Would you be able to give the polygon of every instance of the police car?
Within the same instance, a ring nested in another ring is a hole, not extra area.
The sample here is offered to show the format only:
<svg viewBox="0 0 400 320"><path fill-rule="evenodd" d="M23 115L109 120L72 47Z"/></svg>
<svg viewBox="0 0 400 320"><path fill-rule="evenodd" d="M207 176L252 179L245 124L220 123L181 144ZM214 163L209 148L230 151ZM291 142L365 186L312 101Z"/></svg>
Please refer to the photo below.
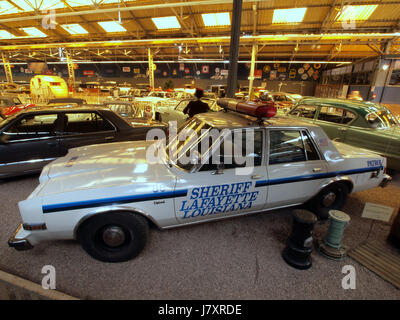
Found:
<svg viewBox="0 0 400 320"><path fill-rule="evenodd" d="M275 107L249 102L245 103L221 98L218 103L226 110L220 112L199 114L184 124L175 135L171 133L166 139L116 143L88 146L71 149L67 155L52 162L43 169L38 186L26 200L18 203L23 222L9 240L9 245L19 250L28 249L44 240L67 239L77 239L85 251L98 260L112 262L126 261L138 255L146 245L149 221L163 229L193 224L297 205L305 204L322 219L327 218L329 210L342 208L349 193L385 185L391 178L385 174L386 159L369 151L331 141L320 127L294 119L273 117L277 111Z"/></svg>

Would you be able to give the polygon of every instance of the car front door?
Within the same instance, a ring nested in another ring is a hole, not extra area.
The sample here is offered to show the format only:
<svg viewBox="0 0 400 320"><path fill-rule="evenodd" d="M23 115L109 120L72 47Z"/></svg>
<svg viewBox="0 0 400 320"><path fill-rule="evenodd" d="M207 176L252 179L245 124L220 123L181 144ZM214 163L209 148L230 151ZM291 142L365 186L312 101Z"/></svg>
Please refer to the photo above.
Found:
<svg viewBox="0 0 400 320"><path fill-rule="evenodd" d="M68 149L87 145L97 144L116 141L117 128L113 124L98 113L94 111L81 112L66 112L63 116L63 127L61 139L61 149L64 156L68 151Z"/></svg>
<svg viewBox="0 0 400 320"><path fill-rule="evenodd" d="M265 130L260 129L253 131L234 130L228 135L213 144L208 145L219 146L218 150L212 152L213 156L197 171L178 175L176 190L186 189L187 193L182 197L175 198L175 210L177 220L181 223L188 223L216 219L223 217L244 214L250 212L262 210L267 199L268 186L260 185L259 182L267 179L267 171L264 162L264 152ZM221 164L214 163L216 158ZM238 153L232 150L240 150ZM241 154L237 157L232 155Z"/></svg>
<svg viewBox="0 0 400 320"><path fill-rule="evenodd" d="M1 130L0 143L0 176L15 175L37 171L54 159L60 156L59 136L57 130L58 117L57 113L47 113L43 114L29 114L21 115L13 121L9 123Z"/></svg>
<svg viewBox="0 0 400 320"><path fill-rule="evenodd" d="M268 180L263 183L269 186L268 195L268 199L265 208L276 208L299 204L303 203L320 190L322 180L318 179L327 172L327 166L310 135L305 129L269 129L269 136Z"/></svg>

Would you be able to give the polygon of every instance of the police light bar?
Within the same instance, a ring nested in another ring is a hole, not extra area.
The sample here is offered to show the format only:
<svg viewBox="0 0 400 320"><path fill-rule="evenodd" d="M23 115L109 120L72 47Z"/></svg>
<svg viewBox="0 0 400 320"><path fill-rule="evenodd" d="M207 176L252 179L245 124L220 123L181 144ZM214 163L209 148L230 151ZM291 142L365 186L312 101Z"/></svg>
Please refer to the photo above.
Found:
<svg viewBox="0 0 400 320"><path fill-rule="evenodd" d="M252 116L259 118L269 118L275 116L277 112L277 109L272 101L266 103L262 103L250 101L246 101L244 102L229 98L221 98L217 100L217 104L226 110L229 110Z"/></svg>

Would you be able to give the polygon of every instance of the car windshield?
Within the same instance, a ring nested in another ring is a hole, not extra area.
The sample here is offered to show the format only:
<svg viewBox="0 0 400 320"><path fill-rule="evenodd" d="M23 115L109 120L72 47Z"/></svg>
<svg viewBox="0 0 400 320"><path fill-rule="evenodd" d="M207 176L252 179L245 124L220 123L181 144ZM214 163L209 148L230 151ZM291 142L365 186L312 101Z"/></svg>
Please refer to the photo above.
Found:
<svg viewBox="0 0 400 320"><path fill-rule="evenodd" d="M374 112L370 112L370 113L366 115L366 119L369 124L374 128L387 129L387 128L400 127L400 123L399 122L393 114L388 110L384 110L382 111Z"/></svg>
<svg viewBox="0 0 400 320"><path fill-rule="evenodd" d="M201 142L204 137L208 137L208 133L212 127L202 121L196 120L198 119L194 119L181 126L178 130L176 136L171 136L171 139L167 138L166 154L169 160L169 162L185 170L190 171L195 166L194 159L190 159L194 155L199 155Z"/></svg>

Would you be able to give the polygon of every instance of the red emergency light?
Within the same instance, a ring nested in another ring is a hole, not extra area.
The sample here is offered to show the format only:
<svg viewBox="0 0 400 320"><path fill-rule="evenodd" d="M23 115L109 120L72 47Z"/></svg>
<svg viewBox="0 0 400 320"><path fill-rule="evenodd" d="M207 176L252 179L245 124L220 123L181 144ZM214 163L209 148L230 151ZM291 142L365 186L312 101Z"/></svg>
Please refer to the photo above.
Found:
<svg viewBox="0 0 400 320"><path fill-rule="evenodd" d="M229 110L252 116L259 118L270 118L276 115L277 109L274 104L274 102L270 101L267 103L261 103L257 102L249 101L244 102L229 98L221 98L217 100L217 104L226 110Z"/></svg>

